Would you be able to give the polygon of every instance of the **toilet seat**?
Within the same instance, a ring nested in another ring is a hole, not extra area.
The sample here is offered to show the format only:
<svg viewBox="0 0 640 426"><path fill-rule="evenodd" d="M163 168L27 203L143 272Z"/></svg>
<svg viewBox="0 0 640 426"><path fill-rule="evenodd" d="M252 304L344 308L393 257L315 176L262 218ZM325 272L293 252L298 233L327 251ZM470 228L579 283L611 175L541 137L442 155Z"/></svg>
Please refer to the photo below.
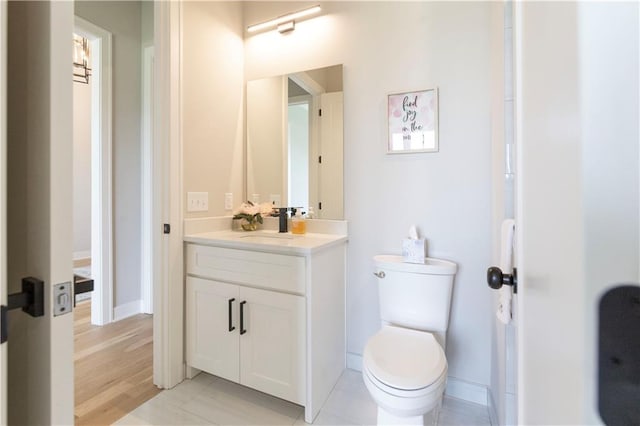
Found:
<svg viewBox="0 0 640 426"><path fill-rule="evenodd" d="M436 384L440 384L446 376L447 368L446 358L443 349L431 333L386 325L377 334L370 338L365 348L363 356L363 368L376 383L376 386L388 392L398 395L406 393L417 396L422 393L429 393L429 386Z"/></svg>

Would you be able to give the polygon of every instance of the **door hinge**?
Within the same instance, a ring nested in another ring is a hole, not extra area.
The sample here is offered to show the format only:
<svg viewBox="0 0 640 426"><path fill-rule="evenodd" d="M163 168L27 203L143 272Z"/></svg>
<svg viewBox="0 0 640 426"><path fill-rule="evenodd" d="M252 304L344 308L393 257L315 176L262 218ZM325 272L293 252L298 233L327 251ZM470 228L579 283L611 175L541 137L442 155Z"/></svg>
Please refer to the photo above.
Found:
<svg viewBox="0 0 640 426"><path fill-rule="evenodd" d="M322 208L322 202L317 203L319 204L319 210L323 209Z"/></svg>
<svg viewBox="0 0 640 426"><path fill-rule="evenodd" d="M166 222L163 226L163 230L164 234L170 234L170 224L166 224Z"/></svg>
<svg viewBox="0 0 640 426"><path fill-rule="evenodd" d="M321 164L322 164L322 156L319 156L318 159L318 163Z"/></svg>
<svg viewBox="0 0 640 426"><path fill-rule="evenodd" d="M321 117L322 117L322 109L319 109L318 112L318 116Z"/></svg>
<svg viewBox="0 0 640 426"><path fill-rule="evenodd" d="M8 338L8 311L19 308L31 316L36 317L44 316L44 282L36 278L30 277L22 279L22 291L18 293L10 294L7 301L7 306L4 305L0 306L0 343L6 342Z"/></svg>

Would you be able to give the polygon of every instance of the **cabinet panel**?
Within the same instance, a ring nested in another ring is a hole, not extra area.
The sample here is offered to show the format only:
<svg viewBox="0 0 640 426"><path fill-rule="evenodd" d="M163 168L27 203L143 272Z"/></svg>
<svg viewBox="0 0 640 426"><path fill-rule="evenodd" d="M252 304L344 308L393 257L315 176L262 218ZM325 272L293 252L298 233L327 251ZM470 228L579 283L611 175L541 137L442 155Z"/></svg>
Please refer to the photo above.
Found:
<svg viewBox="0 0 640 426"><path fill-rule="evenodd" d="M239 383L299 404L305 404L305 332L306 328L305 313L305 301L303 297L249 288L240 287L240 299L247 302L244 306L244 328L248 331L240 337L241 379Z"/></svg>
<svg viewBox="0 0 640 426"><path fill-rule="evenodd" d="M239 332L239 295L237 286L219 282L191 277L187 277L187 361L188 365L236 382L239 380ZM231 303L232 313L232 324L236 330L229 331L229 299L236 299Z"/></svg>
<svg viewBox="0 0 640 426"><path fill-rule="evenodd" d="M300 257L277 254L187 244L187 273L213 279L271 289L304 294L306 286L305 265L305 259Z"/></svg>

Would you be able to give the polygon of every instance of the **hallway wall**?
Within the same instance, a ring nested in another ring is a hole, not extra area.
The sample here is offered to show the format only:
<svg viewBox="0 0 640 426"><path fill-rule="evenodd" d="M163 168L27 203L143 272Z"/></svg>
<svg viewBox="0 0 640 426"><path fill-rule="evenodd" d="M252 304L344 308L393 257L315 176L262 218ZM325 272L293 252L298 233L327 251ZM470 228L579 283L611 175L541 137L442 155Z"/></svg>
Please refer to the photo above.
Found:
<svg viewBox="0 0 640 426"><path fill-rule="evenodd" d="M141 296L140 286L141 240L140 226L141 210L141 31L142 10L140 1L75 1L75 14L113 33L113 127L112 131L113 143L113 161L114 273L114 308L139 303Z"/></svg>

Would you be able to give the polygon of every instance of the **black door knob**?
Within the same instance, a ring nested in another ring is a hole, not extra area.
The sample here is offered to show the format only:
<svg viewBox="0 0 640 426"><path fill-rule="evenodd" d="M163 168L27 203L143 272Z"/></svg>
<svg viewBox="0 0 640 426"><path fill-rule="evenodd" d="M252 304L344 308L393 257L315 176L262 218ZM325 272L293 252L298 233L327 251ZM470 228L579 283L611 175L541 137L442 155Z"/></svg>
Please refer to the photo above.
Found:
<svg viewBox="0 0 640 426"><path fill-rule="evenodd" d="M517 271L515 267L513 270L513 274L504 274L499 267L491 266L487 271L487 282L489 286L493 289L500 289L504 285L513 286L514 293L517 293Z"/></svg>

